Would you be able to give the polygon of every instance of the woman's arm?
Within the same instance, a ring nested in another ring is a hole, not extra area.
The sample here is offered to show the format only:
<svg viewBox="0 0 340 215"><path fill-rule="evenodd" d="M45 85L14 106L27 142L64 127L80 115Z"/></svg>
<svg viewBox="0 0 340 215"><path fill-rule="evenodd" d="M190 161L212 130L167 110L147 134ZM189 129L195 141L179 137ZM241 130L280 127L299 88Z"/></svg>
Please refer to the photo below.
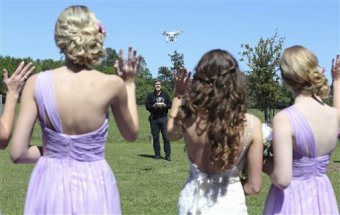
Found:
<svg viewBox="0 0 340 215"><path fill-rule="evenodd" d="M134 141L138 136L139 126L139 122L137 108L135 90L135 79L138 69L140 58L141 57L137 57L136 52L129 46L128 57L125 61L123 50L120 50L120 61L116 60L115 64L115 68L119 76L123 78L124 82L119 81L118 85L123 83L123 87L118 86L120 93L118 93L114 103L111 107L119 129L122 135L126 140L130 141Z"/></svg>
<svg viewBox="0 0 340 215"><path fill-rule="evenodd" d="M35 75L28 80L23 90L22 96L21 98L20 109L18 118L13 136L13 140L11 146L10 154L11 160L15 163L34 163L41 157L41 152L38 146L30 145L31 137L35 122L37 117L37 112L38 114L36 103L35 104L34 91L35 81L37 76Z"/></svg>
<svg viewBox="0 0 340 215"><path fill-rule="evenodd" d="M243 185L244 192L248 195L256 194L260 192L262 187L262 173L263 153L262 132L262 128L261 121L256 117L252 116L250 117L254 117L254 124L252 136L251 141L248 152L247 153L247 170L248 176L247 181Z"/></svg>
<svg viewBox="0 0 340 215"><path fill-rule="evenodd" d="M183 68L174 74L175 93L174 91L175 96L172 102L172 105L168 115L167 130L168 136L170 140L175 141L180 139L183 135L183 129L175 120L175 118L182 103L182 98L188 89L188 87L191 81L190 76L191 78L191 72L187 73L186 69Z"/></svg>
<svg viewBox="0 0 340 215"><path fill-rule="evenodd" d="M176 117L180 106L182 102L182 96L178 95L179 96L175 96L172 102L172 106L170 110L168 115L167 130L168 136L171 141L175 141L181 139L183 135L183 131L182 127L179 126L178 123L175 122L175 117Z"/></svg>
<svg viewBox="0 0 340 215"><path fill-rule="evenodd" d="M270 172L270 177L273 184L282 189L288 187L291 181L292 175L292 170L293 148L293 135L289 120L287 114L283 111L276 114L273 120L273 168L271 174Z"/></svg>
<svg viewBox="0 0 340 215"><path fill-rule="evenodd" d="M138 120L134 119L133 115L137 115L137 106L135 101L131 97L134 97L135 93L134 92L135 86L132 82L130 86L126 85L122 79L116 76L117 80L115 82L115 88L118 93L114 99L111 105L112 112L119 130L124 139L128 141L133 141L137 139L138 133ZM130 101L129 100L130 97Z"/></svg>
<svg viewBox="0 0 340 215"><path fill-rule="evenodd" d="M16 106L18 98L26 80L31 74L35 67L30 63L26 64L26 66L24 62L21 62L14 73L13 73L11 77L8 77L8 72L5 68L3 71L4 79L3 81L5 85L7 91L6 95L6 99L3 113L0 120L0 149L5 149L7 146L11 136L12 132Z"/></svg>

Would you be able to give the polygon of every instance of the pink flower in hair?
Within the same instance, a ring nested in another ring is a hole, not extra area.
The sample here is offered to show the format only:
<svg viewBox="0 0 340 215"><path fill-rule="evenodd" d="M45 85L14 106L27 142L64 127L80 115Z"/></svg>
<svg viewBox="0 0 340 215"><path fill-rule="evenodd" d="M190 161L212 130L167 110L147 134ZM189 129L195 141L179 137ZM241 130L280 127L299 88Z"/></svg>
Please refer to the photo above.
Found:
<svg viewBox="0 0 340 215"><path fill-rule="evenodd" d="M323 67L319 67L319 70L321 74L324 74L325 72L325 68Z"/></svg>
<svg viewBox="0 0 340 215"><path fill-rule="evenodd" d="M100 23L98 25L98 29L100 33L105 34L106 34L106 30L104 26Z"/></svg>

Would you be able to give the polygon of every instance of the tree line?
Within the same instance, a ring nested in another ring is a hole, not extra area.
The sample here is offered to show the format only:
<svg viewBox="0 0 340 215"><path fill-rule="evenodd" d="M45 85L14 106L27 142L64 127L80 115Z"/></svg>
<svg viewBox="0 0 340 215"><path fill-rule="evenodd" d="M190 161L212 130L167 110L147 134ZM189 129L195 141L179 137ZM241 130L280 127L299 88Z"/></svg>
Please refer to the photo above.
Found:
<svg viewBox="0 0 340 215"><path fill-rule="evenodd" d="M155 79L159 79L163 82L163 86L164 90L168 92L172 97L173 86L172 73L175 69L179 67L184 66L184 59L183 55L175 51L174 54L169 55L174 63L174 66L170 68L163 66L158 69L158 76L154 79L148 67L145 59L141 57L139 69L136 80L136 92L137 104L141 105L144 104L146 97L149 92L153 91L153 83ZM0 55L1 76L3 73L2 69L6 68L9 72L11 76L14 71L21 61L32 62L36 68L35 71L37 73L59 67L64 65L64 59L57 60L47 59L37 59L35 60L29 57L25 58L20 58L5 56ZM104 73L109 74L116 74L116 69L115 71L114 64L115 60L120 58L117 51L111 48L106 48L106 54L104 58L101 63L93 66L93 68ZM0 93L5 97L6 91L3 85L0 85Z"/></svg>
<svg viewBox="0 0 340 215"><path fill-rule="evenodd" d="M240 62L244 62L248 68L244 73L245 81L248 94L248 107L258 109L264 112L265 121L270 123L276 109L281 109L292 104L293 100L289 91L284 87L279 74L279 58L281 53L285 38L278 36L277 30L272 37L266 38L260 38L257 44L253 47L248 44L241 44L242 51L238 53ZM162 81L162 88L169 93L172 97L174 85L173 78L173 71L181 67L185 67L184 54L175 51L169 55L171 63L171 67L163 66L159 67L157 77L153 77L147 66L146 59L141 57L140 65L136 81L136 94L137 104L144 105L148 93L153 91L153 83L156 78ZM21 61L32 62L36 68L36 72L40 72L62 66L64 62L63 59L58 60L46 59L40 59L34 60L30 58L18 58L0 55L1 75L3 68L6 68L10 74L14 72L17 66ZM117 51L111 48L106 48L106 54L101 63L94 66L94 69L101 71L107 74L117 74L113 66L116 59L120 59ZM0 93L5 96L5 91L4 86L0 85Z"/></svg>

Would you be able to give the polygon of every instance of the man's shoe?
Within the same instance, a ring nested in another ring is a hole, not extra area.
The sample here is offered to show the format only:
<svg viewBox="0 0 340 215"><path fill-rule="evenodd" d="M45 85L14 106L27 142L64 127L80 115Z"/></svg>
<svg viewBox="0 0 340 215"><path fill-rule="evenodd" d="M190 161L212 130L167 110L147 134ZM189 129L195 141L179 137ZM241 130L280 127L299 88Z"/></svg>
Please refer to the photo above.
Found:
<svg viewBox="0 0 340 215"><path fill-rule="evenodd" d="M154 159L161 159L161 156L159 155L155 155Z"/></svg>
<svg viewBox="0 0 340 215"><path fill-rule="evenodd" d="M170 161L171 161L171 160L170 156L165 156L165 160Z"/></svg>

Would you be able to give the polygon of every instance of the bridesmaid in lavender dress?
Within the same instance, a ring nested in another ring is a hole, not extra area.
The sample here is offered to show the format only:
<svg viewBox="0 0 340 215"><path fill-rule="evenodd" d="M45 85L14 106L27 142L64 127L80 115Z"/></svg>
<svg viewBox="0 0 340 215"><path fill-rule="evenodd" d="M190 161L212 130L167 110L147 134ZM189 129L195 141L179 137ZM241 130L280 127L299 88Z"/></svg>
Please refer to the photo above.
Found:
<svg viewBox="0 0 340 215"><path fill-rule="evenodd" d="M103 42L105 35L104 29L93 13L85 6L71 6L63 11L59 17L55 26L55 36L56 44L65 55L65 66L34 75L28 80L23 91L20 111L11 149L11 159L16 163L36 163L29 182L24 213L29 214L121 214L120 201L116 181L111 169L105 159L105 145L108 134L108 112L111 108L119 130L124 138L129 141L135 140L139 129L135 92L135 77L139 61L134 50L129 47L128 60L124 60L123 51L120 52L120 62L116 61L115 66L121 76L109 75L93 70L90 66L99 60L104 55ZM37 117L41 125L43 146L41 151L39 146L30 144L31 134Z"/></svg>
<svg viewBox="0 0 340 215"><path fill-rule="evenodd" d="M285 83L289 88L293 94L295 104L279 112L273 119L273 166L271 162L265 164L265 170L270 176L272 183L266 202L264 210L264 214L339 214L336 198L331 184L326 174L331 154L335 149L337 141L337 133L340 122L339 83L334 87L336 100L337 104L335 108L329 106L321 100L327 96L329 89L323 70L319 67L317 58L311 51L301 46L294 46L284 50L280 63L282 76ZM340 60L338 56L336 65L333 62L333 74L337 69L337 79L340 79Z"/></svg>

